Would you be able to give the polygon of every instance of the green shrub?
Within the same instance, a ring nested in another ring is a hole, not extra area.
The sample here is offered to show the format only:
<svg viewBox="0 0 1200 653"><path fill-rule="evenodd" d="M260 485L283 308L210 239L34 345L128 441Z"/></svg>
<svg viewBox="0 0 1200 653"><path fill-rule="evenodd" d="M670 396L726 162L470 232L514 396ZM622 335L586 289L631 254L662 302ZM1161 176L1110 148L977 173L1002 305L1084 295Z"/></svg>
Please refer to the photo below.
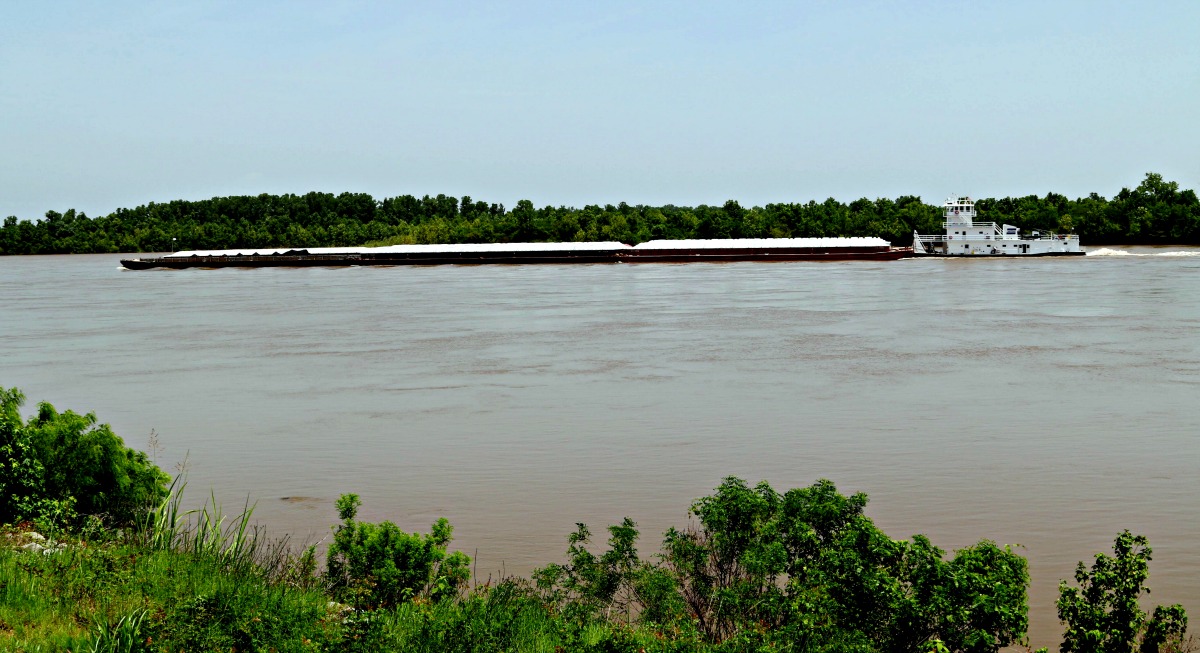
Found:
<svg viewBox="0 0 1200 653"><path fill-rule="evenodd" d="M336 505L342 524L337 527L327 554L327 579L336 596L360 606L371 607L388 607L420 596L435 600L456 595L469 578L469 557L459 551L448 555L446 549L452 538L452 528L446 519L436 520L429 535L407 534L387 520L379 524L355 522L360 500L356 494L341 495Z"/></svg>
<svg viewBox="0 0 1200 653"><path fill-rule="evenodd" d="M49 403L39 403L37 415L22 424L19 410L25 398L16 388L5 390L0 387L0 471L0 522L9 523L21 520L47 519L63 522L75 522L77 516L101 515L115 527L136 524L144 512L165 498L168 476L148 459L144 453L127 448L107 424L98 424L94 412L83 415L70 411L60 413Z"/></svg>
<svg viewBox="0 0 1200 653"><path fill-rule="evenodd" d="M973 546L958 551L946 566L933 593L929 611L935 621L938 633L950 650L973 651L994 651L1003 646L1022 640L1028 627L1026 593L1029 581L1027 560L1013 553L1010 547L1001 548L991 541L983 541Z"/></svg>
<svg viewBox="0 0 1200 653"><path fill-rule="evenodd" d="M45 494L45 469L35 452L24 429L19 410L25 398L17 388L7 389L0 387L0 523L8 524L20 521L36 519L53 509Z"/></svg>
<svg viewBox="0 0 1200 653"><path fill-rule="evenodd" d="M686 647L706 640L713 651L925 651L993 652L1022 640L1027 627L1027 564L1022 557L987 540L959 551L950 560L924 536L916 535L909 541L891 539L863 514L867 495L844 496L828 480L779 494L765 482L753 487L732 476L719 485L715 494L693 502L692 511L700 523L667 532L660 564L639 560L635 546L638 533L631 519L610 528L609 550L598 555L588 550L591 532L581 523L570 537L566 562L536 570L533 579L549 610L582 628L590 624L627 625L634 621L664 636L664 642Z"/></svg>
<svg viewBox="0 0 1200 653"><path fill-rule="evenodd" d="M387 613L380 611L354 611L344 617L342 624L341 641L339 650L343 653L374 653L385 650L398 650L393 644L387 625Z"/></svg>
<svg viewBox="0 0 1200 653"><path fill-rule="evenodd" d="M636 597L636 580L644 564L638 557L636 547L638 532L633 521L627 518L619 525L609 527L609 550L600 556L593 555L586 547L592 537L586 524L578 523L576 531L569 536L568 560L566 564L552 564L534 571L533 577L537 585L551 602L562 607L568 616L582 620L592 619L600 615L607 617L613 614L629 615Z"/></svg>
<svg viewBox="0 0 1200 653"><path fill-rule="evenodd" d="M683 601L710 642L726 642L736 648L781 647L790 650L921 650L939 646L949 651L992 652L1023 639L1027 623L1027 567L1023 558L988 541L963 550L950 561L922 535L907 541L890 539L863 514L867 499L865 494L841 495L829 480L779 494L764 482L751 489L743 480L730 477L721 484L714 495L697 500L691 508L700 525L668 532L664 544L666 565L675 574Z"/></svg>
<svg viewBox="0 0 1200 653"><path fill-rule="evenodd" d="M1150 593L1143 585L1148 577L1148 566L1152 551L1145 536L1134 535L1125 529L1114 541L1114 555L1097 554L1090 573L1080 561L1074 575L1079 588L1070 587L1065 580L1060 583L1060 597L1057 602L1058 615L1067 627L1060 649L1064 653L1129 653L1137 646L1142 653L1157 653L1164 644L1178 644L1186 632L1187 616L1181 605L1157 606L1151 616L1141 609L1139 602L1142 593Z"/></svg>

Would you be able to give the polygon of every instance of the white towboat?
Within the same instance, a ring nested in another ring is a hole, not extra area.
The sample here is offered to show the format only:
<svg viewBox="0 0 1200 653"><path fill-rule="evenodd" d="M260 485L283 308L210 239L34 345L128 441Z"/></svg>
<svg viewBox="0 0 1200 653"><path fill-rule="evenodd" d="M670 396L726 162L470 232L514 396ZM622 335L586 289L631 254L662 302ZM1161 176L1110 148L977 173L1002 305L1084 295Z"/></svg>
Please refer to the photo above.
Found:
<svg viewBox="0 0 1200 653"><path fill-rule="evenodd" d="M1033 231L1027 235L1022 235L1017 227L1010 225L998 225L994 222L975 222L976 210L973 198L951 196L943 205L945 235L921 235L914 232L913 255L950 256L1060 256L1083 255L1077 235L1070 234L1063 235Z"/></svg>

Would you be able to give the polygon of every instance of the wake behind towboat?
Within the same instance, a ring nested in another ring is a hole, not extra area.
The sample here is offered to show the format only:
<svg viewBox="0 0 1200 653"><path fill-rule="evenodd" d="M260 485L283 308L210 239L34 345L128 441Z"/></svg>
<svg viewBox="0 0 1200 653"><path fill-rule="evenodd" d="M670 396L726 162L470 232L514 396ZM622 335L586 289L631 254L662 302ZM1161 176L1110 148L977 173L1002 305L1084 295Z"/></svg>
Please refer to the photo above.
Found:
<svg viewBox="0 0 1200 653"><path fill-rule="evenodd" d="M1002 225L992 222L975 222L976 212L974 201L969 197L959 198L952 195L943 205L945 235L920 235L914 231L913 254L919 256L1061 256L1084 255L1077 235L1043 234L1034 230L1028 235L1022 235L1017 227L1006 224Z"/></svg>
<svg viewBox="0 0 1200 653"><path fill-rule="evenodd" d="M754 261L853 260L893 260L912 254L908 248L894 248L885 240L878 238L783 238L777 239L657 240L633 246L617 242L529 243L426 245L401 245L369 248L365 247L291 249L253 248L178 252L160 257L121 260L122 265L129 269L171 268L275 267L478 264L662 263Z"/></svg>

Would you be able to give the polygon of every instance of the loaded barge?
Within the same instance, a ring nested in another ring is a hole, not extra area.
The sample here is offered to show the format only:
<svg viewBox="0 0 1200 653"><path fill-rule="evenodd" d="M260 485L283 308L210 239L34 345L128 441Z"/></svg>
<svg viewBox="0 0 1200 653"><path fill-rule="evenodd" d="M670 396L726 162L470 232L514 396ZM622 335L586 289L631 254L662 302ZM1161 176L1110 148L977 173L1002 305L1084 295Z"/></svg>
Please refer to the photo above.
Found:
<svg viewBox="0 0 1200 653"><path fill-rule="evenodd" d="M157 268L290 267L335 266L482 264L661 263L755 261L854 260L895 260L911 254L911 248L894 248L881 238L791 238L787 239L657 240L633 246L617 242L472 244L290 249L250 248L228 250L182 251L160 257L121 260L123 267L137 270Z"/></svg>
<svg viewBox="0 0 1200 653"><path fill-rule="evenodd" d="M734 239L712 240L655 240L642 243L620 253L618 258L623 262L637 263L648 262L666 262L675 263L713 261L793 261L816 260L893 260L901 258L912 250L905 248L893 248L887 240L871 237L850 237L842 238Z"/></svg>
<svg viewBox="0 0 1200 653"><path fill-rule="evenodd" d="M226 250L182 251L160 257L122 260L122 265L129 269L169 268L282 267L405 265L569 263L614 263L617 250L630 247L617 242L586 242L582 243L523 243L435 245L402 245L379 247L348 247L293 249L250 248Z"/></svg>

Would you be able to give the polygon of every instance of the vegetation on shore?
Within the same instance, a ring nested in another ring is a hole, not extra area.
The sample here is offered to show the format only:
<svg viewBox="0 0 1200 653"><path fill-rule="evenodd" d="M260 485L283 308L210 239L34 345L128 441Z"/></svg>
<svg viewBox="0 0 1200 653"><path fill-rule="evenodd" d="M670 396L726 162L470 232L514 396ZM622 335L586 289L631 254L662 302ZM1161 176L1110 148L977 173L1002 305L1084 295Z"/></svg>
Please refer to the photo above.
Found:
<svg viewBox="0 0 1200 653"><path fill-rule="evenodd" d="M41 404L36 416L22 420L20 391L0 392L0 478L6 482L0 501L6 525L0 528L0 650L7 651L587 651L739 652L744 651L989 651L1025 643L1027 562L1010 548L984 541L948 556L922 535L899 541L885 534L865 515L866 495L842 495L829 480L784 492L731 477L691 505L692 523L667 532L656 557L639 554L637 525L629 519L608 528L607 546L598 546L584 523L569 536L565 559L523 576L471 583L469 556L450 550L453 529L441 518L425 534L405 532L394 524L358 522L359 497L345 494L336 503L339 518L321 570L314 548L293 552L285 542L265 539L250 524L251 508L228 520L214 501L195 512L181 510L179 486L94 419ZM1158 607L1149 615L1140 608L1151 553L1146 539L1126 532L1117 536L1113 556L1098 555L1090 571L1081 563L1073 585L1063 582L1058 608L1066 627L1062 652L1187 651L1186 616L1181 606ZM61 450L98 450L77 485L49 483L46 465ZM105 501L84 502L82 493L104 495ZM126 501L143 500L142 508L125 512Z"/></svg>
<svg viewBox="0 0 1200 653"><path fill-rule="evenodd" d="M49 211L37 222L9 215L0 227L0 254L112 253L256 247L358 246L366 244L618 241L633 244L653 239L878 236L898 245L910 243L913 232L941 233L941 209L912 196L889 199L768 204L762 207L743 207L733 199L720 206L589 205L579 208L545 206L538 209L527 199L510 208L465 197L406 195L378 200L365 193L314 193L224 197L195 201L179 200L121 209L94 219L72 209L63 213ZM980 220L1012 224L1023 229L1077 233L1086 244L1200 244L1200 203L1195 192L1150 172L1136 188L1124 188L1109 200L1095 193L1072 200L1060 194L978 200Z"/></svg>

